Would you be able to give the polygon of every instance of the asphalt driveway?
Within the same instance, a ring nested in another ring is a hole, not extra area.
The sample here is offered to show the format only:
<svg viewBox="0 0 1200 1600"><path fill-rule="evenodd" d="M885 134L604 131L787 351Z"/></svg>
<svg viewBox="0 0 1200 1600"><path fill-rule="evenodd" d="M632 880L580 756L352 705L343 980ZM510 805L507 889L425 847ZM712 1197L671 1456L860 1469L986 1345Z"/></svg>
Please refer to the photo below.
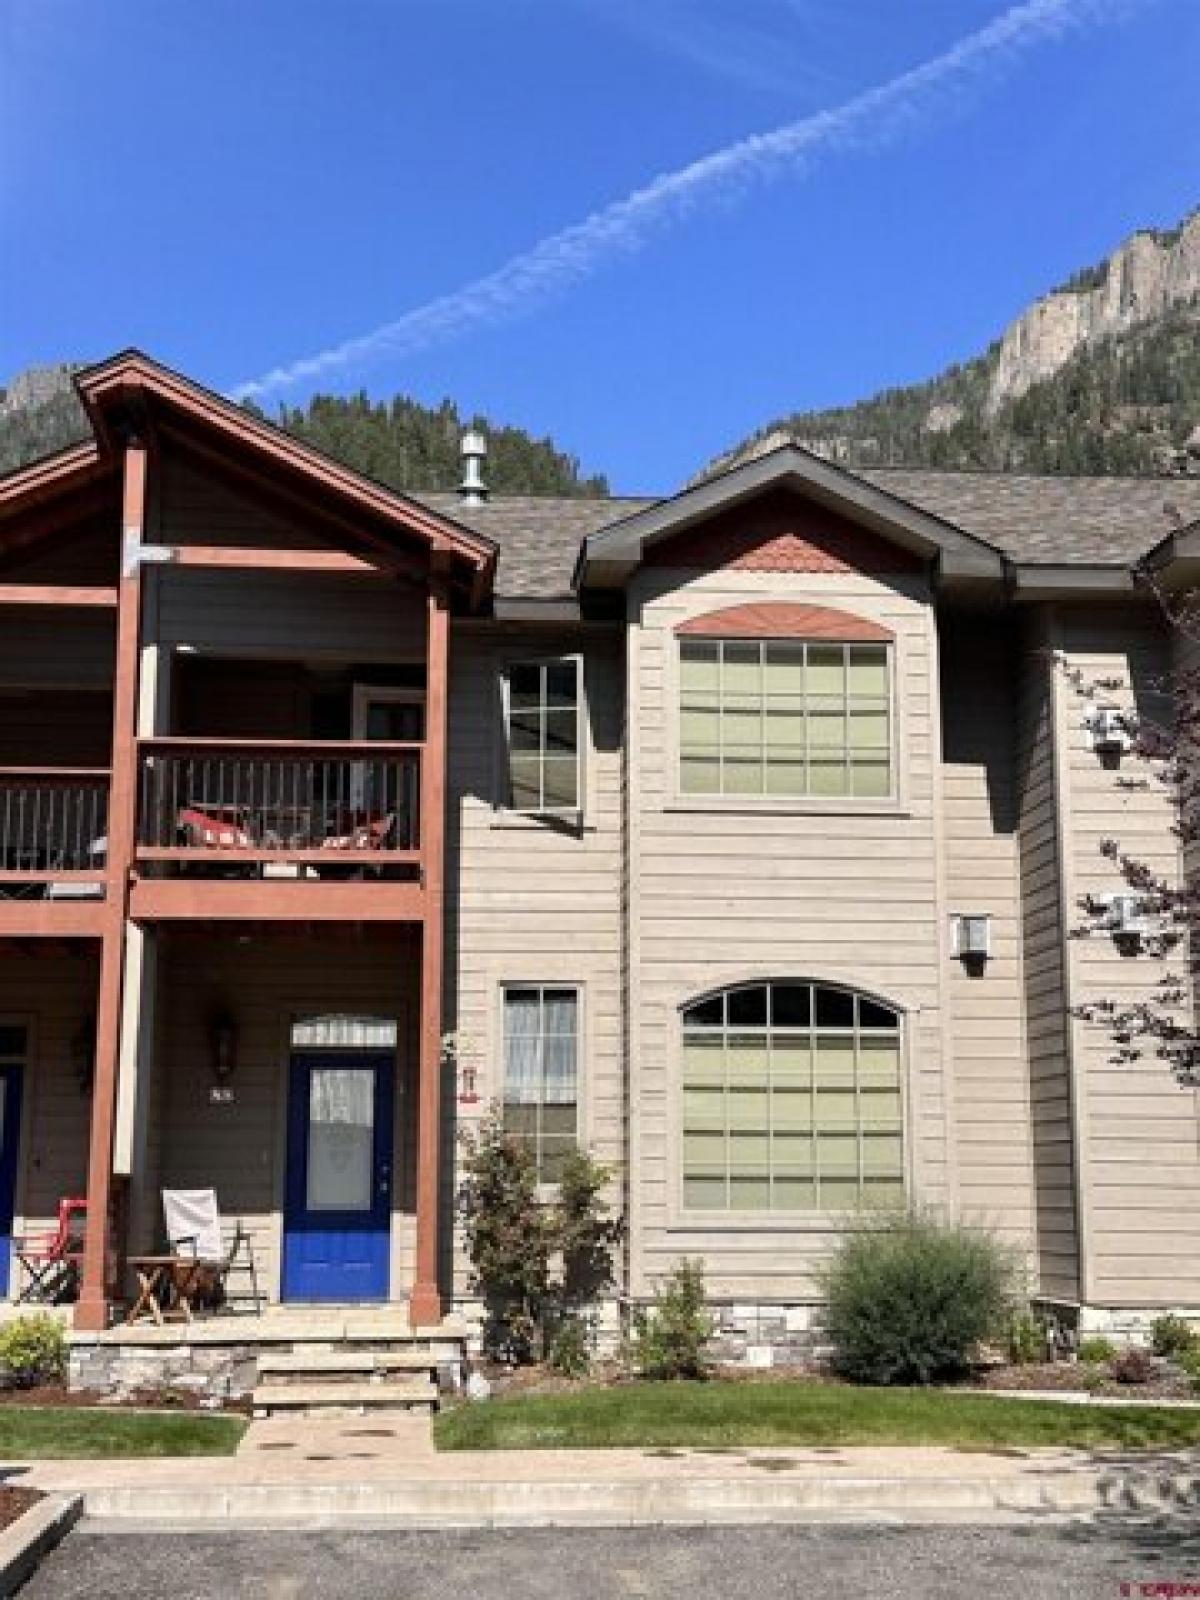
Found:
<svg viewBox="0 0 1200 1600"><path fill-rule="evenodd" d="M125 1600L220 1600L353 1597L357 1600L544 1600L808 1600L856 1600L877 1596L898 1600L1031 1600L1069 1596L1073 1600L1135 1600L1140 1594L1200 1594L1200 1517L1179 1522L959 1527L822 1526L742 1528L440 1532L166 1533L115 1531L83 1525L46 1561L22 1594L24 1600L87 1600L119 1595Z"/></svg>

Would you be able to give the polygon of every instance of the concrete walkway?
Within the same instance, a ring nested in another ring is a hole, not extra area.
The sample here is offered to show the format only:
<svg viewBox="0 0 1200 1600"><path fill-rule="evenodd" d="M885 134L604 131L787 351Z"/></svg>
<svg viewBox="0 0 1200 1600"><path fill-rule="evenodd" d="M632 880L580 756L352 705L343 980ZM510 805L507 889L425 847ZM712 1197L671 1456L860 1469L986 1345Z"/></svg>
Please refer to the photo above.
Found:
<svg viewBox="0 0 1200 1600"><path fill-rule="evenodd" d="M436 1452L427 1419L395 1416L254 1423L235 1457L36 1463L14 1479L48 1490L81 1492L87 1517L166 1526L205 1526L215 1521L260 1527L381 1525L419 1527L728 1523L821 1520L1003 1520L1030 1515L1084 1515L1101 1511L1194 1512L1200 1519L1200 1451L1161 1454L884 1448L769 1448Z"/></svg>

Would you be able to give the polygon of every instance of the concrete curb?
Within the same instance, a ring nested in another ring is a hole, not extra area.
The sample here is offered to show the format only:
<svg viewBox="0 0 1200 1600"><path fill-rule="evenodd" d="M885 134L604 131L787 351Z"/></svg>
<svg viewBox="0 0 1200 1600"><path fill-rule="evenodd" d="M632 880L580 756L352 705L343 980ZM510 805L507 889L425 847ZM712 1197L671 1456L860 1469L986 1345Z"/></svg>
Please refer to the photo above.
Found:
<svg viewBox="0 0 1200 1600"><path fill-rule="evenodd" d="M0 1533L0 1598L8 1600L31 1575L43 1557L61 1541L83 1514L84 1496L80 1494L48 1494Z"/></svg>
<svg viewBox="0 0 1200 1600"><path fill-rule="evenodd" d="M489 1482L464 1480L167 1487L97 1486L83 1491L85 1516L111 1524L163 1525L321 1528L367 1524L427 1528L735 1524L817 1521L918 1519L955 1521L1123 1513L1200 1513L1200 1470L1108 1469L1061 1470L989 1477L791 1479L781 1474L753 1478L666 1478L623 1481L596 1479Z"/></svg>
<svg viewBox="0 0 1200 1600"><path fill-rule="evenodd" d="M1013 1390L969 1388L954 1390L954 1394L993 1398L1026 1400L1039 1403L1055 1403L1122 1408L1193 1411L1200 1410L1200 1400L1184 1400L1169 1398L1148 1398L1124 1395L1098 1394L1083 1390Z"/></svg>

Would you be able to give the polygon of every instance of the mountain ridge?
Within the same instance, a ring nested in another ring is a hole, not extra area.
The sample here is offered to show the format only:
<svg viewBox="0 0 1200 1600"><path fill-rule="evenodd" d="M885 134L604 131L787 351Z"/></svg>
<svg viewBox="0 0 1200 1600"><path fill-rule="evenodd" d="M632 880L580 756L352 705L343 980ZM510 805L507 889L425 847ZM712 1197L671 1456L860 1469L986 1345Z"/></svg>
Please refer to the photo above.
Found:
<svg viewBox="0 0 1200 1600"><path fill-rule="evenodd" d="M364 392L347 396L314 395L303 407L282 407L274 418L252 406L249 410L359 472L402 492L431 492L456 488L461 474L460 439L467 427L482 427L488 436L487 482L495 493L531 493L589 497L606 496L609 482L602 474L584 474L577 458L562 450L551 437L536 438L525 430L477 415L464 415L449 398L432 407L400 394L387 401L375 401ZM70 381L79 364L60 363L29 368L15 376L0 392L0 474L89 436L88 422Z"/></svg>
<svg viewBox="0 0 1200 1600"><path fill-rule="evenodd" d="M1099 263L1082 269L1021 312L983 352L922 382L886 389L850 405L792 413L773 420L709 464L703 478L790 439L847 466L885 466L1142 476L1200 474L1200 213L1197 209L1171 229L1139 229Z"/></svg>

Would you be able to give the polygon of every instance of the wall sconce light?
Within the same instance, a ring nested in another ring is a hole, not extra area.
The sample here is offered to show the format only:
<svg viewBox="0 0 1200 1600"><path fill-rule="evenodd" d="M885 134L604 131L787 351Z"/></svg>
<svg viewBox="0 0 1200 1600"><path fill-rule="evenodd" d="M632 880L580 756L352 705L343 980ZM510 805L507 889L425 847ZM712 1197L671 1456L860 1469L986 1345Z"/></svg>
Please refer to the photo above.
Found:
<svg viewBox="0 0 1200 1600"><path fill-rule="evenodd" d="M233 1100L233 1092L228 1083L236 1071L238 1036L236 1022L226 1013L220 1013L214 1017L210 1026L211 1068L215 1086L210 1091L210 1099L215 1102L223 1103Z"/></svg>
<svg viewBox="0 0 1200 1600"><path fill-rule="evenodd" d="M973 976L981 976L992 954L991 915L976 913L958 913L951 918L951 954L961 961L966 971Z"/></svg>
<svg viewBox="0 0 1200 1600"><path fill-rule="evenodd" d="M74 1074L81 1096L89 1096L93 1090L95 1071L95 1040L96 1024L95 1017L88 1015L83 1021L72 1037L70 1051Z"/></svg>

